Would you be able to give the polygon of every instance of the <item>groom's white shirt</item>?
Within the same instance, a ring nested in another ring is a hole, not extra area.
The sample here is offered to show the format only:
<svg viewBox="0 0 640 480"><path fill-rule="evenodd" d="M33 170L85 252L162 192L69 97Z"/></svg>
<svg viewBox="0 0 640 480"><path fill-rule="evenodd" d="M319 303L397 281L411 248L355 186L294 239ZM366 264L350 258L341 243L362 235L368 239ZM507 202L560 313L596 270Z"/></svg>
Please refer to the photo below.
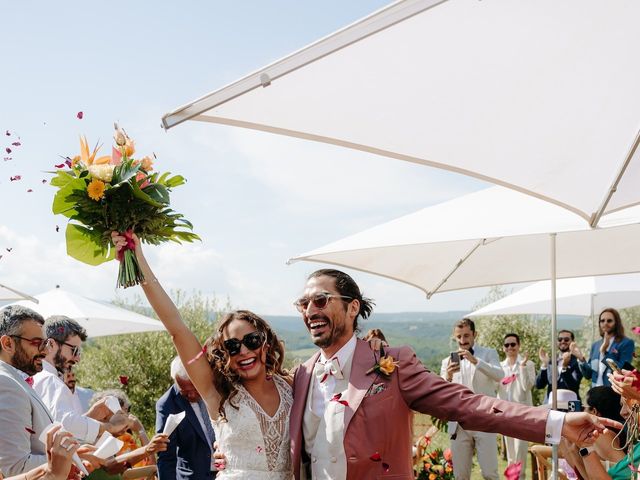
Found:
<svg viewBox="0 0 640 480"><path fill-rule="evenodd" d="M332 398L335 387L336 381L334 375L329 375L325 381L320 383L315 374L313 380L312 411L318 416L323 416L327 402ZM357 340L355 333L351 338L332 358L337 358L339 364L342 369L352 357L355 350ZM324 363L330 359L325 357L324 353L321 351L318 363Z"/></svg>

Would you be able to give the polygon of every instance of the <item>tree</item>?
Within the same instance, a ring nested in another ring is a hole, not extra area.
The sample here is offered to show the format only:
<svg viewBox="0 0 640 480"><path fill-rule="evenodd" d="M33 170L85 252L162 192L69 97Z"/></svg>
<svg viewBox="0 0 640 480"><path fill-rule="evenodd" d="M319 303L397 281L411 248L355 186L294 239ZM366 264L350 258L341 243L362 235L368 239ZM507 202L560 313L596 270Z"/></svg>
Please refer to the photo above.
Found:
<svg viewBox="0 0 640 480"><path fill-rule="evenodd" d="M99 391L116 388L125 391L132 402L131 410L147 428L153 429L155 425L155 403L172 383L170 376L170 362L177 355L169 334L165 331L102 337L89 341L77 368L78 384ZM212 334L215 322L222 312L230 309L228 304L222 310L217 303L204 297L199 292L189 296L180 291L171 293L183 319L202 343ZM119 305L146 315L150 314L148 307L143 307L140 298L131 303L119 301Z"/></svg>

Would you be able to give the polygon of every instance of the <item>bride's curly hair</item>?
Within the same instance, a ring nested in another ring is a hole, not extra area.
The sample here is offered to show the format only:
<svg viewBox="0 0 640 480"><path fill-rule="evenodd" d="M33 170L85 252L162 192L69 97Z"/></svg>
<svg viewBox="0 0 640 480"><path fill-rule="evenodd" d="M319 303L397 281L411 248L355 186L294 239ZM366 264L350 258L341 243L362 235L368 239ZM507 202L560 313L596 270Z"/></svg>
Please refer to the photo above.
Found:
<svg viewBox="0 0 640 480"><path fill-rule="evenodd" d="M214 385L220 396L219 414L222 418L226 418L224 404L228 398L230 406L239 409L232 401L238 392L237 385L242 381L238 373L230 368L230 357L224 345L224 331L233 320L243 320L254 326L257 331L263 334L265 341L262 348L266 347L266 363L267 376L279 375L283 377L287 376L287 371L283 368L284 356L284 346L270 326L265 320L248 310L237 310L226 314L219 320L214 334L205 343L207 358L214 374Z"/></svg>

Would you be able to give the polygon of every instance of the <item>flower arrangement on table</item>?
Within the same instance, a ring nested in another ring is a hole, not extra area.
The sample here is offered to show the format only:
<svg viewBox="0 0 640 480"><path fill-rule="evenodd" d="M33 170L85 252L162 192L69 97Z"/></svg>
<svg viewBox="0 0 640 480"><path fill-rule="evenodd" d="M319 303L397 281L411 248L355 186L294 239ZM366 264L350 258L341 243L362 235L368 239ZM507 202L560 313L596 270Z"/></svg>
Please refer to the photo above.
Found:
<svg viewBox="0 0 640 480"><path fill-rule="evenodd" d="M183 242L192 242L200 238L192 232L193 226L183 215L171 210L169 194L172 189L185 183L184 176L154 172L152 158L148 156L138 159L132 158L135 152L134 141L130 139L124 130L115 125L114 145L111 155L96 158L100 145L90 151L86 138L80 138L80 154L72 158L67 157L65 163L55 167L62 168L66 165L69 169L57 170L50 184L58 188L52 204L53 213L63 215L70 219L65 234L68 255L90 265L98 265L114 259L116 255L110 237L111 231L124 232L128 239L134 230L142 242L157 244L168 241ZM138 284L144 280L133 251L134 245L132 239L128 248L122 251L118 258L120 264L117 285L125 288Z"/></svg>

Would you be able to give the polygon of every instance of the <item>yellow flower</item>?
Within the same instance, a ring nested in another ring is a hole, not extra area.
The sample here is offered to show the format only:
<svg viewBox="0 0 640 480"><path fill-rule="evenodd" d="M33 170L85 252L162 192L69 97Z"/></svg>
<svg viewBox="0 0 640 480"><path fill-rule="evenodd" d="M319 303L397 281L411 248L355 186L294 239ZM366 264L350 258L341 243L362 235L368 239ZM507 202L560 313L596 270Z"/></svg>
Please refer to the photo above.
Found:
<svg viewBox="0 0 640 480"><path fill-rule="evenodd" d="M141 167L144 171L149 172L153 170L153 161L150 156L145 156L141 161Z"/></svg>
<svg viewBox="0 0 640 480"><path fill-rule="evenodd" d="M96 164L100 164L109 163L110 159L110 156L105 156L95 159L95 157L100 147L98 146L95 147L92 153L89 153L89 149L87 141L84 136L80 138L80 161L86 166Z"/></svg>
<svg viewBox="0 0 640 480"><path fill-rule="evenodd" d="M399 362L394 361L393 356L387 355L379 359L379 368L380 372L386 375L392 374Z"/></svg>
<svg viewBox="0 0 640 480"><path fill-rule="evenodd" d="M89 197L94 200L98 201L103 198L105 189L105 183L95 178L88 184L87 191Z"/></svg>
<svg viewBox="0 0 640 480"><path fill-rule="evenodd" d="M92 177L100 180L107 183L111 182L115 165L107 164L95 164L87 167L88 170Z"/></svg>

